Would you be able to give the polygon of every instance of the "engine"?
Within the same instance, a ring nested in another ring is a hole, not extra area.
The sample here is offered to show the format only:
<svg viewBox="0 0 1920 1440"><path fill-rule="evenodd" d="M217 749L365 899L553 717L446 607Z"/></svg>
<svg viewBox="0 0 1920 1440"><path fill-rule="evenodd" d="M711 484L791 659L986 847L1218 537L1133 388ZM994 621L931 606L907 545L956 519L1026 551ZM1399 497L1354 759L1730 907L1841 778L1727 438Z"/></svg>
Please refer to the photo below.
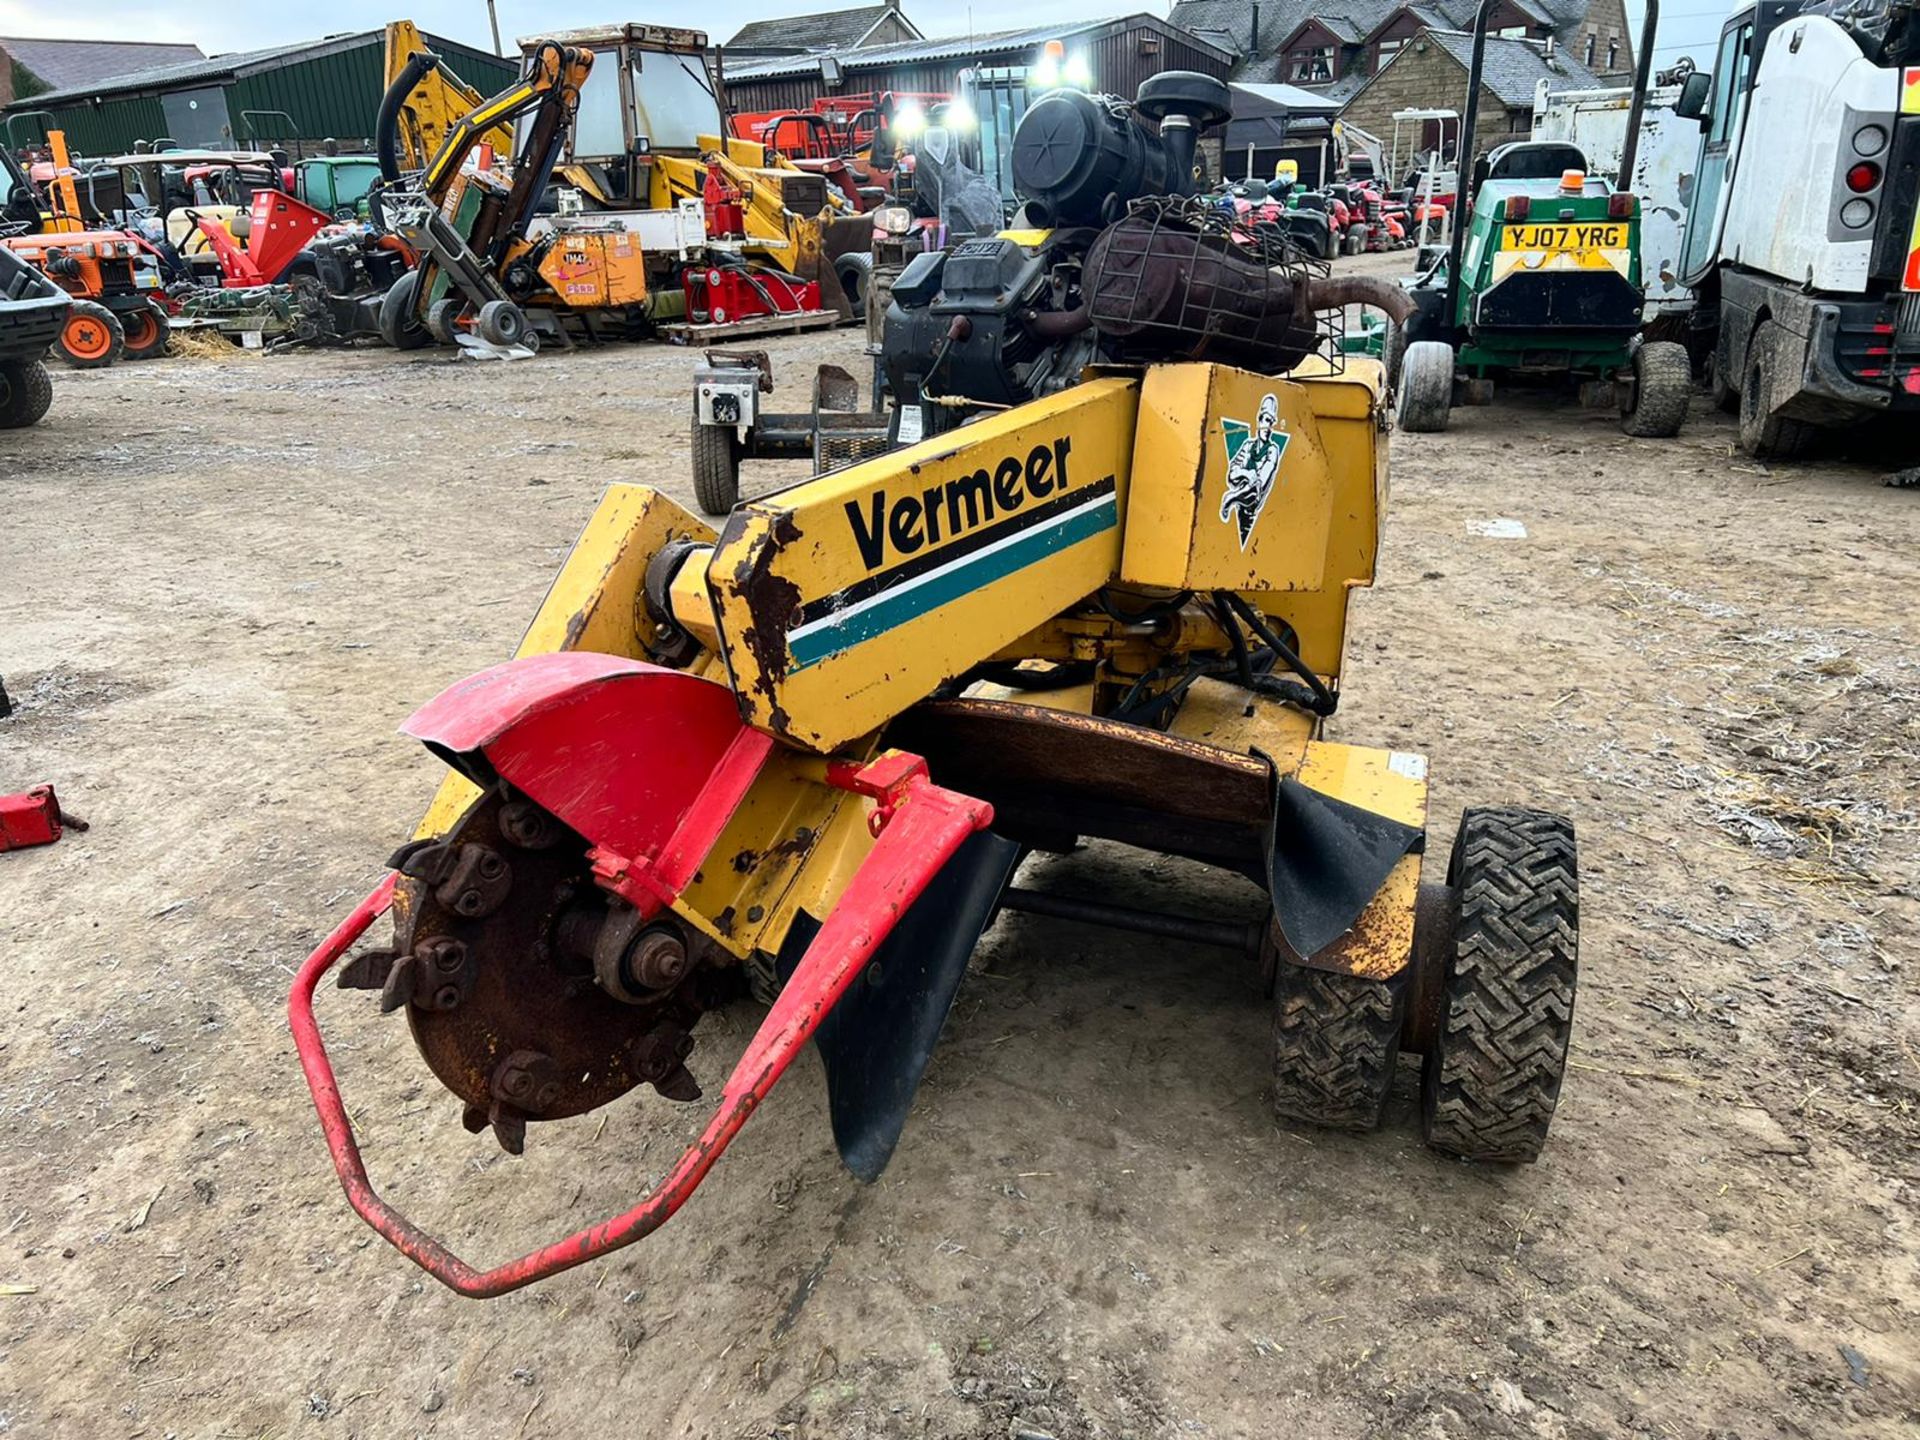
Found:
<svg viewBox="0 0 1920 1440"><path fill-rule="evenodd" d="M1010 407L1071 387L1089 364L1208 359L1275 374L1291 369L1321 341L1314 312L1349 303L1373 303L1394 312L1408 308L1403 292L1385 282L1352 278L1334 281L1301 254L1284 229L1237 219L1231 208L1194 193L1193 158L1200 131L1230 118L1229 90L1215 78L1189 72L1163 72L1144 83L1135 102L1063 89L1045 95L1026 112L1015 134L1010 161L1021 207L1012 232L966 238L949 250L915 256L893 285L880 354L886 382L902 412L904 438L949 430L984 410Z"/></svg>

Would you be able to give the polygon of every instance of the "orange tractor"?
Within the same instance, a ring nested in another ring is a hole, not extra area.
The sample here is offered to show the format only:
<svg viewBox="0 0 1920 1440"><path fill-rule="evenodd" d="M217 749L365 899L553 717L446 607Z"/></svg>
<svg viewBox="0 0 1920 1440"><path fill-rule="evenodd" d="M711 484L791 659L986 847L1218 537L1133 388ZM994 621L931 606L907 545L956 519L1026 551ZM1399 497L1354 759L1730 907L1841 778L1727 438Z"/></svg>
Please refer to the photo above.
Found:
<svg viewBox="0 0 1920 1440"><path fill-rule="evenodd" d="M84 220L64 135L57 130L48 135L54 169L47 190L48 210L44 212L26 175L12 155L0 149L0 244L44 274L73 299L52 351L74 368L101 368L122 359L137 360L163 354L169 337L169 320L160 302L164 289L159 257L146 242L117 229L90 229Z"/></svg>

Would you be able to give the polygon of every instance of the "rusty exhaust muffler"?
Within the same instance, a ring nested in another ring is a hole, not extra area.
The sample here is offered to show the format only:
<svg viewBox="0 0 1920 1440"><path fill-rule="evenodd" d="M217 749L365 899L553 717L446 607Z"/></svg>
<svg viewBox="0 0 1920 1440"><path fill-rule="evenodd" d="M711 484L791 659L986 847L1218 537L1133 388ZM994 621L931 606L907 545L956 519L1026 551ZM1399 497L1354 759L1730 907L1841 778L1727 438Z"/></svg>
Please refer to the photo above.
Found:
<svg viewBox="0 0 1920 1440"><path fill-rule="evenodd" d="M1397 329L1415 308L1405 290L1379 277L1298 275L1264 265L1254 254L1225 236L1190 228L1149 213L1135 214L1107 228L1095 241L1084 264L1083 285L1090 324L1104 337L1142 358L1214 361L1272 373L1288 372L1317 347L1320 337L1315 313L1361 303L1386 311Z"/></svg>

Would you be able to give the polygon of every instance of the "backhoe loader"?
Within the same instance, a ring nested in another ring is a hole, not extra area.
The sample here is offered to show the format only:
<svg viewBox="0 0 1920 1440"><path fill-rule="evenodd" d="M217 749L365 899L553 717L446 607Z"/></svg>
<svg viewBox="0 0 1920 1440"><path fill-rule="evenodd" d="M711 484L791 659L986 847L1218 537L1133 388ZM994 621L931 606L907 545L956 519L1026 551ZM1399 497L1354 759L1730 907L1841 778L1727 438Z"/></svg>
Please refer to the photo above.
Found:
<svg viewBox="0 0 1920 1440"><path fill-rule="evenodd" d="M1007 911L1099 922L1238 957L1271 988L1273 1100L1280 1115L1353 1131L1380 1123L1402 1049L1420 1057L1422 1126L1441 1152L1495 1163L1532 1161L1546 1138L1568 1049L1578 944L1575 840L1568 820L1522 807L1467 810L1444 870L1428 861L1426 759L1333 739L1351 592L1374 579L1387 485L1388 375L1377 360L1339 357L1330 332L1354 302L1406 318L1405 292L1375 278L1336 278L1188 195L1196 116L1227 102L1221 82L1171 71L1143 86L1139 108L1075 93L1038 101L1022 122L1013 166L1032 218L1054 237L971 241L902 279L889 336L938 325L945 355L900 354L894 393L930 420L919 442L737 507L716 530L648 485L609 488L512 659L447 688L402 727L452 770L386 879L309 955L289 999L293 1035L337 1171L354 1210L405 1254L463 1296L498 1296L643 1239L680 1208L810 1039L824 1062L832 1135L849 1169L871 1182L901 1143L915 1091L982 933ZM625 1212L491 1268L468 1264L375 1191L317 1025L315 990L334 973L405 1017L430 1070L461 1100L464 1127L521 1154L531 1126L591 1111L642 1085L679 1104L699 1099L694 1032L703 1013L752 993L770 1005L698 1140ZM1241 876L1260 923L1071 899L1019 880L1023 861L1095 839L1186 858ZM393 941L351 951L389 910Z"/></svg>
<svg viewBox="0 0 1920 1440"><path fill-rule="evenodd" d="M385 183L372 202L381 223L423 259L417 273L398 282L383 302L382 330L391 343L408 348L471 331L492 345L526 344L579 333L632 335L686 316L683 277L723 270L761 276L755 290L786 296L832 278L815 212L829 207L823 181L796 170L750 172L739 160L761 158L759 147L718 139L720 110L699 32L629 24L524 42L524 73L514 85L477 104L446 128L430 160L403 182L398 127L385 122L439 62L429 51L417 51L389 85L377 141ZM703 195L716 185L735 198L739 231L718 232L703 206ZM514 147L493 152L497 164L468 164L488 130L514 129ZM839 315L797 303L822 325Z"/></svg>

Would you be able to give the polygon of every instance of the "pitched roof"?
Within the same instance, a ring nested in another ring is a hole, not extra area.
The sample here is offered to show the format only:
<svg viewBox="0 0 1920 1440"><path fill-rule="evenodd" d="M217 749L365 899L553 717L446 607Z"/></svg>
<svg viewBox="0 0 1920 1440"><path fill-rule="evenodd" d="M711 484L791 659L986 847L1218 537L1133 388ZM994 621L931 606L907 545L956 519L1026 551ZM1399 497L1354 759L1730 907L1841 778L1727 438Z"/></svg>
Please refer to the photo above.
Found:
<svg viewBox="0 0 1920 1440"><path fill-rule="evenodd" d="M922 34L905 15L886 3L841 10L753 21L742 27L726 44L726 49L794 53L818 52L859 46L873 30L892 14L914 35Z"/></svg>
<svg viewBox="0 0 1920 1440"><path fill-rule="evenodd" d="M16 102L10 109L56 105L123 93L156 93L185 85L218 84L247 73L274 68L279 63L350 51L384 39L384 30L369 30L246 52L235 52L178 63L157 65L89 83L69 86ZM423 39L441 54L453 51L474 55L486 55L465 45L423 32Z"/></svg>
<svg viewBox="0 0 1920 1440"><path fill-rule="evenodd" d="M1292 36L1308 19L1316 19L1349 43L1359 43L1404 8L1430 29L1471 30L1478 0L1258 0L1260 37L1257 48L1252 42L1253 14L1257 0L1176 0L1169 19L1174 26L1218 44L1230 36L1230 50L1254 63ZM1513 0L1514 6L1561 35L1584 19L1594 0ZM1234 78L1267 78L1249 73Z"/></svg>
<svg viewBox="0 0 1920 1440"><path fill-rule="evenodd" d="M1224 47L1236 55L1246 55L1251 48L1252 0L1176 0L1168 20L1175 27L1220 46L1222 35L1231 42ZM1277 36L1298 27L1299 18L1283 18L1278 12L1285 11L1289 17L1295 8L1299 8L1303 19L1307 8L1304 3L1296 5L1283 0L1272 7L1275 23L1285 27L1273 33ZM1262 30L1269 28L1263 18Z"/></svg>
<svg viewBox="0 0 1920 1440"><path fill-rule="evenodd" d="M1331 101L1321 92L1285 83L1247 83L1235 81L1231 86L1233 91L1246 93L1255 103L1245 108L1252 112L1271 107L1280 107L1291 113L1322 114L1337 108L1336 102ZM1236 96L1235 104L1237 113L1243 106Z"/></svg>
<svg viewBox="0 0 1920 1440"><path fill-rule="evenodd" d="M1357 67L1326 83L1314 84L1292 81L1288 56L1279 52L1274 52L1255 60L1248 60L1235 67L1230 79L1233 84L1262 88L1273 85L1296 86L1331 108L1338 108L1371 78Z"/></svg>
<svg viewBox="0 0 1920 1440"><path fill-rule="evenodd" d="M1538 81L1547 80L1550 90L1600 88L1604 82L1565 50L1559 48L1549 57L1542 42L1488 37L1483 66L1483 83L1505 106L1514 107L1532 104ZM1459 31L1426 31L1428 35L1465 69L1470 64L1473 36Z"/></svg>
<svg viewBox="0 0 1920 1440"><path fill-rule="evenodd" d="M1118 33L1136 26L1172 33L1173 27L1157 17L1143 13L1122 17L981 33L968 37L945 37L832 52L847 72L913 63L1036 51L1050 39L1067 39L1095 32ZM770 57L725 64L725 80L730 83L812 72L820 65L821 54ZM1233 58L1217 41L1197 40L1189 32L1179 38L1212 51L1223 64Z"/></svg>
<svg viewBox="0 0 1920 1440"><path fill-rule="evenodd" d="M53 90L85 86L143 69L204 59L203 53L196 45L181 43L99 41L0 36L0 49Z"/></svg>

